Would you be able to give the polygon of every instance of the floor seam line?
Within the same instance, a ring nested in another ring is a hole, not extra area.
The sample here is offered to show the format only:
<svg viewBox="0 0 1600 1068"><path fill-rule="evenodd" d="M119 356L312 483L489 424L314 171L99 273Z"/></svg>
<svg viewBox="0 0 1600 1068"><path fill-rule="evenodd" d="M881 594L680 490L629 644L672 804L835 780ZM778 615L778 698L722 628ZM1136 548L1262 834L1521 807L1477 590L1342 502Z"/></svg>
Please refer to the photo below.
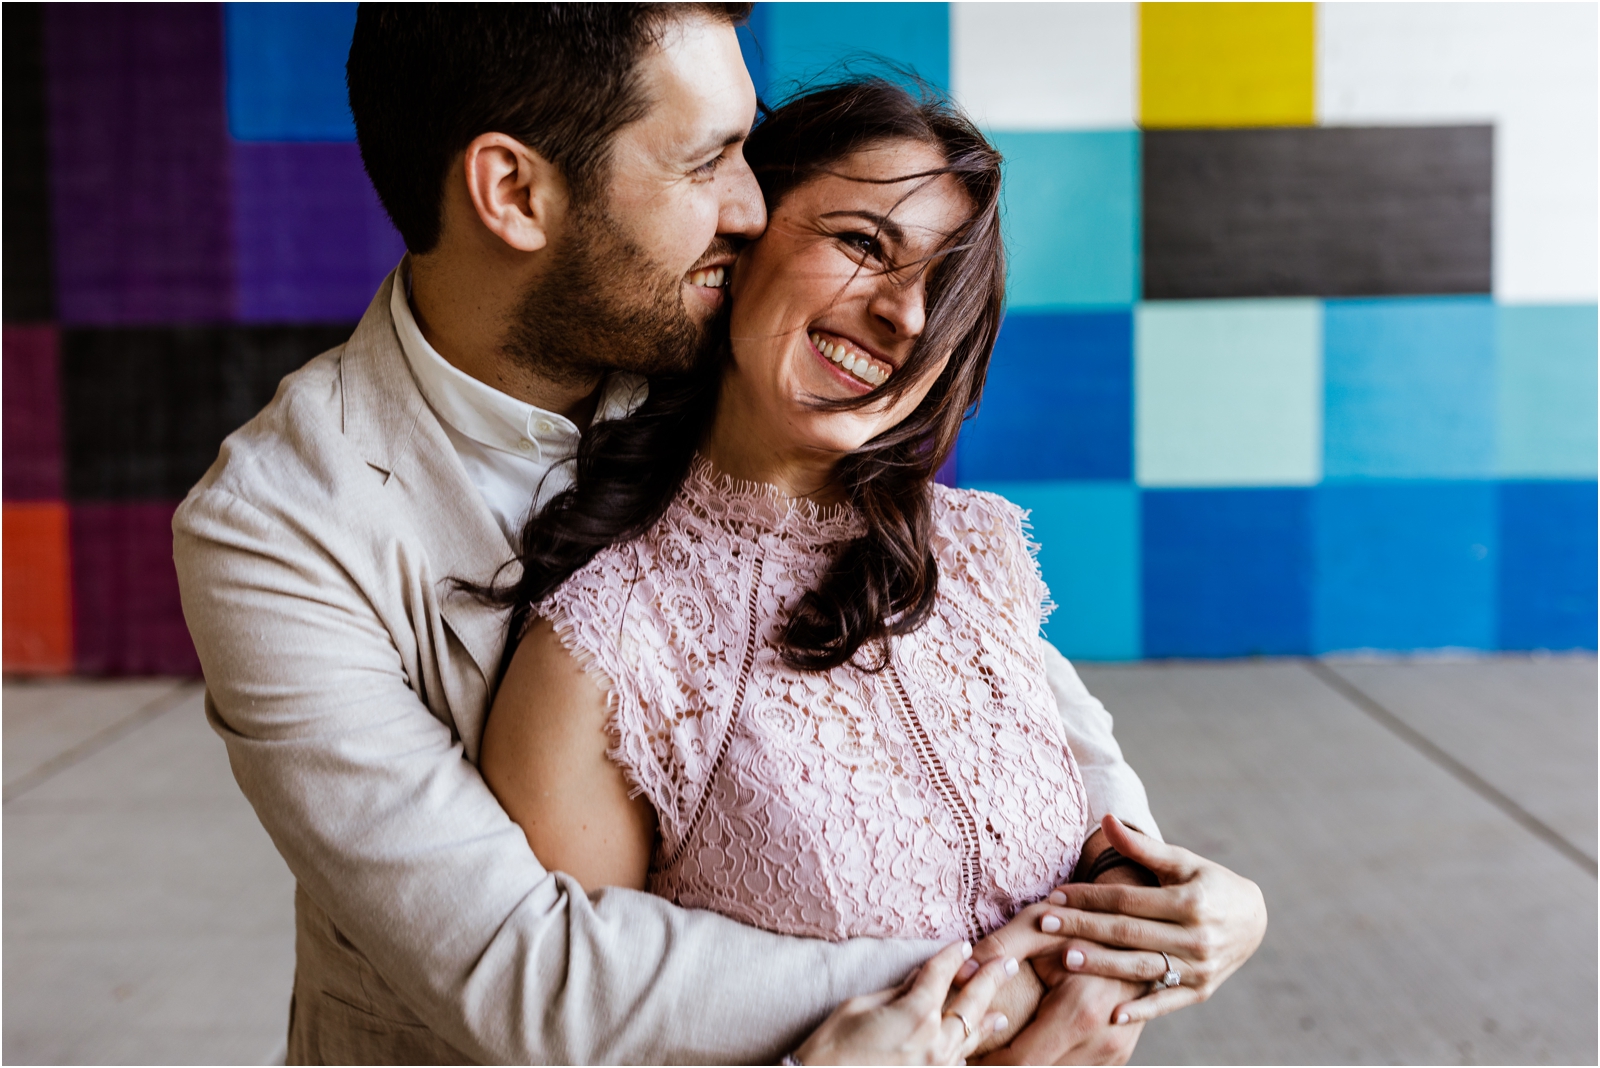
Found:
<svg viewBox="0 0 1600 1068"><path fill-rule="evenodd" d="M178 683L171 689L153 698L130 715L48 760L0 789L0 801L8 803L31 791L90 756L175 708L197 687L204 685L198 679Z"/></svg>
<svg viewBox="0 0 1600 1068"><path fill-rule="evenodd" d="M1309 657L1299 662L1311 674L1443 770L1498 808L1526 830L1579 866L1592 878L1600 877L1600 864L1560 833L1401 718L1323 662Z"/></svg>

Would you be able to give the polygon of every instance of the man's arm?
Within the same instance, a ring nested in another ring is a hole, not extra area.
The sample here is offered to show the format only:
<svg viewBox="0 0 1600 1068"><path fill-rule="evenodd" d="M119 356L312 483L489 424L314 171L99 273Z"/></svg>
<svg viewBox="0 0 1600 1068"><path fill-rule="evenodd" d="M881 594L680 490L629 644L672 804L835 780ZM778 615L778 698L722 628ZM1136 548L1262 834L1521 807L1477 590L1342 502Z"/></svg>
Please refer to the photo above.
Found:
<svg viewBox="0 0 1600 1068"><path fill-rule="evenodd" d="M206 674L209 715L227 746L237 780L302 887L432 1031L464 1053L487 1063L756 1062L792 1048L839 1000L896 983L934 948L924 943L856 941L837 945L772 935L633 891L611 890L589 899L573 881L546 872L467 759L459 739L416 695L439 679L410 677L395 641L344 565L298 529L213 486L190 497L174 521L175 551L185 614ZM456 640L442 625L417 639L445 644Z"/></svg>

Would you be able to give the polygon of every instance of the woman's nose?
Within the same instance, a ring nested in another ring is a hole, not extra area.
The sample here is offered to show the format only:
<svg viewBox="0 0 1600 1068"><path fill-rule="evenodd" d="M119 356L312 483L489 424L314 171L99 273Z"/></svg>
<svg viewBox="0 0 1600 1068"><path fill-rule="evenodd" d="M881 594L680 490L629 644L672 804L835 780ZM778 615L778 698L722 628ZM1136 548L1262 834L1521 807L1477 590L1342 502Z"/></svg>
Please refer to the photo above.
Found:
<svg viewBox="0 0 1600 1068"><path fill-rule="evenodd" d="M869 303L869 310L873 317L898 339L914 339L920 335L925 325L925 288L921 272L909 279L886 272L876 277L874 293Z"/></svg>

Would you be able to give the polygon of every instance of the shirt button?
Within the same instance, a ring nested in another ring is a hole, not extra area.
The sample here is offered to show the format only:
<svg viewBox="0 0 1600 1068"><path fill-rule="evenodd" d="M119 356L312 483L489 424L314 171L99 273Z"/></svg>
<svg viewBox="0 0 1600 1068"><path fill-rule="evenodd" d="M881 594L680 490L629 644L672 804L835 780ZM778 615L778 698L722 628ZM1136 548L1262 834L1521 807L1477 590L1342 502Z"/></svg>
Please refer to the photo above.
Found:
<svg viewBox="0 0 1600 1068"><path fill-rule="evenodd" d="M534 447L533 442L527 439L522 439L517 442L517 447L520 452L527 453L532 451Z"/></svg>
<svg viewBox="0 0 1600 1068"><path fill-rule="evenodd" d="M547 435L554 431L554 425L549 419L541 419L536 422L535 426L536 432L542 435Z"/></svg>

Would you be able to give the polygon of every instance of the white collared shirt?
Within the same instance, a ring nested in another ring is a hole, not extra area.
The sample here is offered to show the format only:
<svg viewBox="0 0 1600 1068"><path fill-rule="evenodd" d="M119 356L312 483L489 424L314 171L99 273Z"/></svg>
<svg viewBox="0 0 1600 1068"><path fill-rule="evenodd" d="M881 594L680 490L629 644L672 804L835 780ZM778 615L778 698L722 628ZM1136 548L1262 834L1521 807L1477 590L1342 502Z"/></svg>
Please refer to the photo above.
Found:
<svg viewBox="0 0 1600 1068"><path fill-rule="evenodd" d="M566 417L518 400L461 371L441 356L424 337L409 307L409 258L401 260L391 298L391 313L402 348L422 394L442 424L467 473L512 545L516 545L533 505L541 505L571 484L571 463L582 431ZM645 398L648 383L640 376L618 372L606 377L594 420L612 419L631 413Z"/></svg>

